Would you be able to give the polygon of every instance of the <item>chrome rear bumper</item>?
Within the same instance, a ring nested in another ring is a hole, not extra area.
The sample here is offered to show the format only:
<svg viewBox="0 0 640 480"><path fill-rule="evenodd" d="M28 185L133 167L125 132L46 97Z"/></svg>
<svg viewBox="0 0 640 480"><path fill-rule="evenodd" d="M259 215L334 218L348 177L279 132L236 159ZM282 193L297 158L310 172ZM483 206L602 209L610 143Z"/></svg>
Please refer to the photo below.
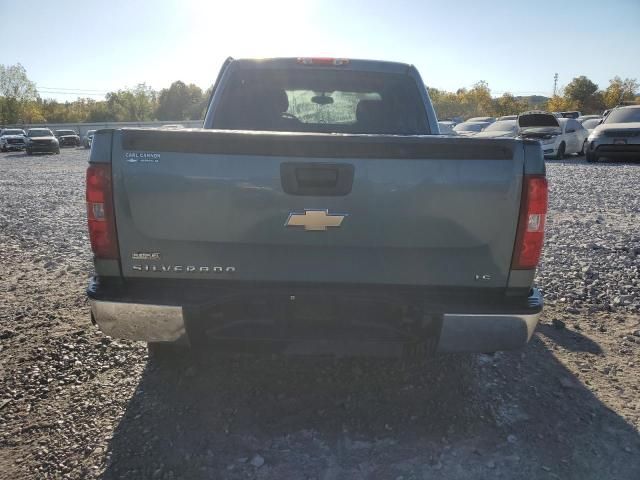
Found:
<svg viewBox="0 0 640 480"><path fill-rule="evenodd" d="M173 342L187 339L182 306L176 306L127 303L90 299L92 320L97 323L103 333L113 337L134 340L141 340L149 342Z"/></svg>
<svg viewBox="0 0 640 480"><path fill-rule="evenodd" d="M489 352L516 349L525 345L532 336L542 312L543 300L538 289L532 289L526 309L516 313L443 313L442 318L442 325L437 346L437 352ZM92 319L104 333L112 337L151 342L188 342L183 309L180 305L162 305L107 301L90 298Z"/></svg>
<svg viewBox="0 0 640 480"><path fill-rule="evenodd" d="M543 297L538 289L532 289L528 301L530 311L526 312L510 314L506 313L494 314L444 314L440 337L437 348L437 352L490 352L516 349L525 345L531 338L542 313Z"/></svg>

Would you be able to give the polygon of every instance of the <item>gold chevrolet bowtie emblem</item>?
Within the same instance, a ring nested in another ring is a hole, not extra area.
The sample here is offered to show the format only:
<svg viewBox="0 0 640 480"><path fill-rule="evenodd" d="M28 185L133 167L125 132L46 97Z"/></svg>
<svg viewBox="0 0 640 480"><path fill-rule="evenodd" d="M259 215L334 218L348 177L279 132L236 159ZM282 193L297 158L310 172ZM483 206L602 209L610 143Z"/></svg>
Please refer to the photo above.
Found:
<svg viewBox="0 0 640 480"><path fill-rule="evenodd" d="M289 227L294 226L302 226L307 231L325 231L329 227L340 227L342 222L346 216L346 214L329 214L327 210L306 210L302 213L290 213L285 225Z"/></svg>

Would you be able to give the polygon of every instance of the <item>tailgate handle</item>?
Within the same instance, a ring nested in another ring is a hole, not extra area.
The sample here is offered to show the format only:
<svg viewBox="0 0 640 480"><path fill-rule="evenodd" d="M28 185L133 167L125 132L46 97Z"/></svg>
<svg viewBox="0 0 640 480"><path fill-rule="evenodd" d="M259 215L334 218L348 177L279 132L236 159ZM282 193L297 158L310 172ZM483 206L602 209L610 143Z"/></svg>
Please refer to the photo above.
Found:
<svg viewBox="0 0 640 480"><path fill-rule="evenodd" d="M281 164L281 181L283 190L288 194L297 195L320 196L344 196L351 192L354 174L354 167L350 164L320 163L307 163L285 162Z"/></svg>
<svg viewBox="0 0 640 480"><path fill-rule="evenodd" d="M295 169L296 179L299 187L304 188L315 188L313 187L322 188L331 188L336 186L338 178L338 170L335 168L310 168L300 167Z"/></svg>

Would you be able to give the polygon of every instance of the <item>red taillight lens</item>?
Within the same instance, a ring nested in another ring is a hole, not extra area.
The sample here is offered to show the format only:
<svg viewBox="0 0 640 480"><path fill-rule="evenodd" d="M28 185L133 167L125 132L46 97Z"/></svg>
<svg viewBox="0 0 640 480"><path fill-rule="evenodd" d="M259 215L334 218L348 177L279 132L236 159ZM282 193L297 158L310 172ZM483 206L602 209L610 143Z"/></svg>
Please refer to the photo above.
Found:
<svg viewBox="0 0 640 480"><path fill-rule="evenodd" d="M523 270L536 268L541 254L544 238L544 231L548 200L548 185L545 175L525 175L523 179L523 186L518 227L512 265L513 269Z"/></svg>
<svg viewBox="0 0 640 480"><path fill-rule="evenodd" d="M109 259L118 259L119 255L115 224L111 180L111 167L107 164L93 164L88 167L86 177L86 192L88 227L92 250L96 258Z"/></svg>

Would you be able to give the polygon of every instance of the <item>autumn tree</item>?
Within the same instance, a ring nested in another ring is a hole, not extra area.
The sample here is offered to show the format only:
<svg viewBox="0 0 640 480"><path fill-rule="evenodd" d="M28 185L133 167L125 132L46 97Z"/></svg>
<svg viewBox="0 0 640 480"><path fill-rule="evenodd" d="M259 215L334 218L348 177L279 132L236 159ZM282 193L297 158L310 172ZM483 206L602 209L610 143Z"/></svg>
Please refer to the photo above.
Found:
<svg viewBox="0 0 640 480"><path fill-rule="evenodd" d="M514 115L530 109L529 102L525 99L516 97L510 93L506 93L497 98L493 98L487 82L482 81L473 85L471 89L462 88L453 93L429 87L429 94L439 119L449 119L458 117L467 118L478 116L495 116Z"/></svg>
<svg viewBox="0 0 640 480"><path fill-rule="evenodd" d="M187 85L181 81L177 81L172 83L168 89L161 90L158 99L158 105L156 111L156 117L160 120L177 120L200 119L202 115L201 106L203 94L201 89L197 86L193 84Z"/></svg>
<svg viewBox="0 0 640 480"><path fill-rule="evenodd" d="M636 79L625 78L623 81L619 76L616 76L610 80L610 84L604 92L603 97L603 103L606 108L612 108L618 105L624 101L633 101L636 96L640 94L640 85Z"/></svg>
<svg viewBox="0 0 640 480"><path fill-rule="evenodd" d="M31 124L45 123L46 119L43 115L39 102L31 100L23 103L21 110L21 118L24 123Z"/></svg>
<svg viewBox="0 0 640 480"><path fill-rule="evenodd" d="M0 123L9 124L17 123L24 120L21 117L23 107L30 101L34 101L37 97L37 92L35 83L28 78L25 68L19 63L12 65L0 65Z"/></svg>
<svg viewBox="0 0 640 480"><path fill-rule="evenodd" d="M515 115L529 109L529 104L527 100L517 98L512 94L507 92L500 97L493 99L493 107L492 111L495 116Z"/></svg>
<svg viewBox="0 0 640 480"><path fill-rule="evenodd" d="M126 89L108 93L106 97L107 108L112 114L116 121L147 121L153 119L156 107L156 92L144 83L130 89Z"/></svg>
<svg viewBox="0 0 640 480"><path fill-rule="evenodd" d="M465 112L463 107L457 94L434 88L429 88L428 91L433 105L439 119L449 119L461 116L465 116Z"/></svg>
<svg viewBox="0 0 640 480"><path fill-rule="evenodd" d="M553 95L548 101L544 109L551 112L555 112L575 110L577 107L577 102L573 101L569 99L565 96L559 95Z"/></svg>
<svg viewBox="0 0 640 480"><path fill-rule="evenodd" d="M578 110L584 113L601 112L604 108L604 104L602 95L598 90L598 85L585 76L577 76L564 89L564 94L565 100L573 109Z"/></svg>
<svg viewBox="0 0 640 480"><path fill-rule="evenodd" d="M459 90L460 100L465 107L466 112L468 116L489 116L493 115L493 102L488 84L484 81L480 81L473 85L472 89L466 90Z"/></svg>
<svg viewBox="0 0 640 480"><path fill-rule="evenodd" d="M109 122L113 122L118 120L114 112L110 110L109 106L106 101L99 101L92 105L85 121L90 123Z"/></svg>

